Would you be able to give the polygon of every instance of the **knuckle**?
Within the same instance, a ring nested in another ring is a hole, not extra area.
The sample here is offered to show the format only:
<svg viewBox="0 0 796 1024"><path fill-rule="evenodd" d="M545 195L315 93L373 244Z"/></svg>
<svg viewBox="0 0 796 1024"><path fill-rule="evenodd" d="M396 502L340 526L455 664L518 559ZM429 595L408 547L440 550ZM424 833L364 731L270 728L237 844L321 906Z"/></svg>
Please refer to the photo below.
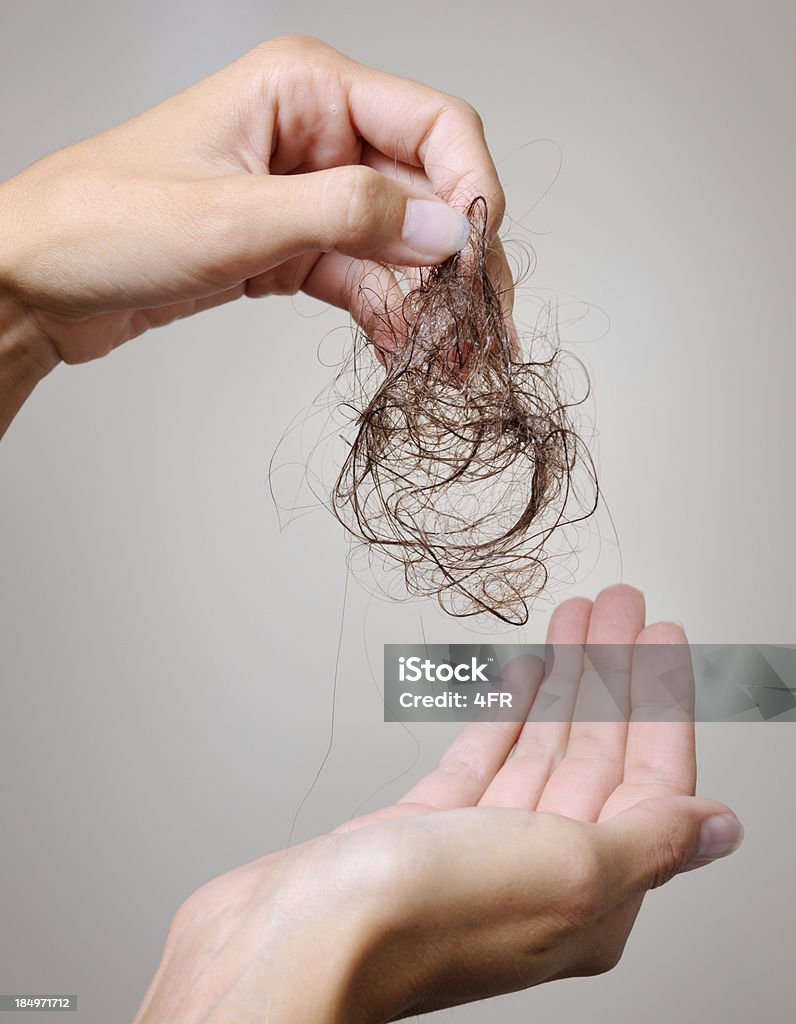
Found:
<svg viewBox="0 0 796 1024"><path fill-rule="evenodd" d="M258 46L257 50L270 54L275 51L283 53L294 58L299 55L318 55L322 53L333 53L332 48L319 39L309 34L293 33L288 33L266 40Z"/></svg>
<svg viewBox="0 0 796 1024"><path fill-rule="evenodd" d="M485 781L483 773L471 764L466 758L455 755L447 754L439 761L438 770L448 775L466 779L480 785Z"/></svg>
<svg viewBox="0 0 796 1024"><path fill-rule="evenodd" d="M637 811L646 817L655 837L653 842L648 844L643 859L644 863L639 864L639 887L650 889L659 887L667 882L678 873L689 859L693 851L693 839L690 829L680 818L674 817L664 824L654 806L642 806Z"/></svg>
<svg viewBox="0 0 796 1024"><path fill-rule="evenodd" d="M479 112L471 103L464 99L459 97L454 97L451 104L452 108L458 116L466 120L479 131L483 132L484 127L483 120Z"/></svg>
<svg viewBox="0 0 796 1024"><path fill-rule="evenodd" d="M674 828L662 834L658 842L654 853L652 879L650 888L657 888L669 881L680 869L688 858L689 848L680 832Z"/></svg>
<svg viewBox="0 0 796 1024"><path fill-rule="evenodd" d="M485 130L483 120L478 110L469 102L456 96L450 98L445 110L445 115L449 117L453 115L462 131L469 134L475 133L485 145ZM490 192L487 196L490 231L490 236L498 230L505 216L506 202L505 194L495 174L496 187L491 188Z"/></svg>
<svg viewBox="0 0 796 1024"><path fill-rule="evenodd" d="M531 772L538 772L547 776L551 774L555 766L555 753L545 748L531 749L519 751L512 756L511 761L516 765L515 770L525 778L531 777Z"/></svg>
<svg viewBox="0 0 796 1024"><path fill-rule="evenodd" d="M365 242L373 233L381 218L379 208L384 186L383 176L371 168L360 166L351 166L340 169L334 176L329 200L340 213L340 230L344 238L350 243L356 244Z"/></svg>
<svg viewBox="0 0 796 1024"><path fill-rule="evenodd" d="M286 34L266 40L255 47L245 59L250 61L254 80L262 83L264 88L286 89L290 94L294 90L301 90L318 75L327 77L336 69L344 67L347 59L341 53L322 41L310 35Z"/></svg>
<svg viewBox="0 0 796 1024"><path fill-rule="evenodd" d="M288 296L295 296L300 289L295 274L288 275L280 271L269 278L267 290L262 294Z"/></svg>
<svg viewBox="0 0 796 1024"><path fill-rule="evenodd" d="M538 692L546 694L553 698L566 697L572 688L572 679L571 675L555 667L545 675Z"/></svg>
<svg viewBox="0 0 796 1024"><path fill-rule="evenodd" d="M302 288L306 275L296 261L287 261L248 282L246 292L247 296L253 298L268 295L276 295L291 296L297 294Z"/></svg>

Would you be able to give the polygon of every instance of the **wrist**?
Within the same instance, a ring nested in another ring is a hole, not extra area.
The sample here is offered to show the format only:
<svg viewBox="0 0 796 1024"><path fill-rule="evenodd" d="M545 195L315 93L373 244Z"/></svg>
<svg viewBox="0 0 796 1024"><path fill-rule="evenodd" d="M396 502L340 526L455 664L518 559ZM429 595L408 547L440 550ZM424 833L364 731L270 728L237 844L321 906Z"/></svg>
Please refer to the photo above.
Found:
<svg viewBox="0 0 796 1024"><path fill-rule="evenodd" d="M369 879L368 865L358 860L356 865L336 846L340 837L327 836L279 856L250 864L208 883L186 900L173 919L161 963L133 1024L159 1024L178 1019L184 1024L256 1024L265 1019L276 1024L311 1021L315 1024L373 1024L388 1018L370 1012L369 993L360 993L360 968L380 940L382 914Z"/></svg>
<svg viewBox="0 0 796 1024"><path fill-rule="evenodd" d="M368 999L361 999L360 970L380 941L382 926L380 908L367 878L368 865L361 865L361 872L354 870L346 854L338 859L334 845L340 837L328 836L315 843L293 862L280 880L276 893L276 903L280 910L268 941L269 974L275 980L269 998L269 1020L287 1024L299 1020L310 1020L317 1024L374 1024L382 1019L369 1013ZM236 1016L228 1024L240 1024Z"/></svg>

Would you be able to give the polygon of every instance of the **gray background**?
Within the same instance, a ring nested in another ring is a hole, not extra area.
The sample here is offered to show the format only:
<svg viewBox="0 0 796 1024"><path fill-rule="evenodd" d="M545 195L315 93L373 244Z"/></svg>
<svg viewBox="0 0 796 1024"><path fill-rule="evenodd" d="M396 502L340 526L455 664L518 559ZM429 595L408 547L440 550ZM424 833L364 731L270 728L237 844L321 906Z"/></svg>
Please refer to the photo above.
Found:
<svg viewBox="0 0 796 1024"><path fill-rule="evenodd" d="M361 60L466 96L482 113L516 219L537 202L564 159L555 187L513 231L536 247L539 268L530 282L586 316L561 331L594 374L600 474L622 549L604 517L573 582L562 581L553 598L596 591L620 577L646 590L651 618L681 618L696 642L793 642L793 379L794 116L796 14L792 3L666 2L454 3L68 2L0 4L1 177L9 176L44 153L123 119L228 62L264 38L289 31L311 32ZM131 1019L157 962L167 922L178 903L204 880L282 844L330 739L334 657L340 632L346 543L338 525L322 510L280 532L266 485L268 458L287 423L327 381L317 345L347 317L300 297L237 304L152 334L92 365L58 369L37 391L0 446L1 885L0 991L77 992L85 1024ZM794 727L723 724L700 726L700 791L731 803L747 826L747 842L737 858L679 879L649 897L621 966L603 978L560 983L438 1016L449 1020L630 1022L792 1020ZM345 607L333 745L320 780L301 810L295 836L310 835L365 807L393 797L436 757L453 727L385 725L369 662L379 670L381 643L418 641L448 642L473 636L425 606L385 604L352 582ZM540 606L526 630L503 639L540 641L549 606ZM518 318L530 318L533 294L518 297Z"/></svg>

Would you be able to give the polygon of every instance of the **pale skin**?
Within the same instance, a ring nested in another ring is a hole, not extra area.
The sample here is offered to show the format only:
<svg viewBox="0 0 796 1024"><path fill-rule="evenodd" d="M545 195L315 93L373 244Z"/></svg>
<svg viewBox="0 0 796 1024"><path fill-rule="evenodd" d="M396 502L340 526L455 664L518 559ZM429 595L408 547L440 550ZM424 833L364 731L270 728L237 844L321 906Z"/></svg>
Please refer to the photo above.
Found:
<svg viewBox="0 0 796 1024"><path fill-rule="evenodd" d="M647 890L734 851L743 831L727 805L695 796L694 730L692 721L647 721L654 693L632 652L647 644L681 652L686 636L671 622L646 626L643 595L625 585L561 604L551 618L547 639L554 644L620 644L624 660L614 666L628 721L584 722L584 664L572 658L543 681L539 664L519 661L512 670L557 693L567 710L561 722L544 721L538 694L524 723L475 723L465 729L434 771L394 805L292 849L268 855L212 881L193 894L174 914L161 963L136 1017L136 1024L255 1024L263 1021L382 1022L567 977L600 973L616 965ZM95 359L146 330L239 297L303 290L373 327L373 301L356 288L363 275L378 282L380 302L397 291L393 269L438 263L463 245L461 209L477 193L491 201L492 268L510 315L511 281L495 234L503 214L502 193L477 114L461 100L357 64L316 40L293 37L269 41L224 70L125 124L45 158L0 187L0 433L6 429L39 380L59 363ZM685 706L692 683L687 658L679 665Z"/></svg>

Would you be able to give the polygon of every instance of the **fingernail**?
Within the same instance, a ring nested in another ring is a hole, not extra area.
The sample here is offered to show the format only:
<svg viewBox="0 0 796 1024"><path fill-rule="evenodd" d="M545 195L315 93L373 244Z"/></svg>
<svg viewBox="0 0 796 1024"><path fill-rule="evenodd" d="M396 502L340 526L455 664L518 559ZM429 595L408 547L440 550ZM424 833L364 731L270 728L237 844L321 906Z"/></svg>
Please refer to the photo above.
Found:
<svg viewBox="0 0 796 1024"><path fill-rule="evenodd" d="M470 224L466 216L443 201L438 201L409 198L406 203L405 216L402 231L402 240L418 254L436 259L444 259L461 250L469 240Z"/></svg>
<svg viewBox="0 0 796 1024"><path fill-rule="evenodd" d="M708 818L702 823L700 835L700 845L693 863L711 861L731 854L741 843L744 833L743 827L738 819L732 814L718 814Z"/></svg>

